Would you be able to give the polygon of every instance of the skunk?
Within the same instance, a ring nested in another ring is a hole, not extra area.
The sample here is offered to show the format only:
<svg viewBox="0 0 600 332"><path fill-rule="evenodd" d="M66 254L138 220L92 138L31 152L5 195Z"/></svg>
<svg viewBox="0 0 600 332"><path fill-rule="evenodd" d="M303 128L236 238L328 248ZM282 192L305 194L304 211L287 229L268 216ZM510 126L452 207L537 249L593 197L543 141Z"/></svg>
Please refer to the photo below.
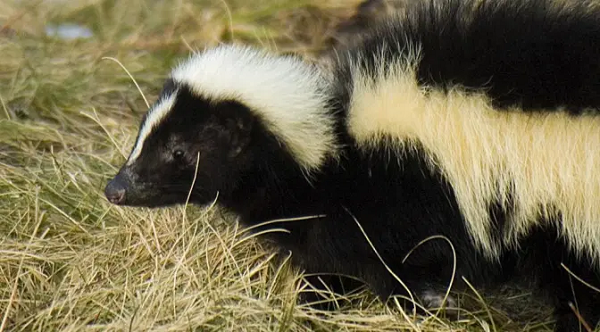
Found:
<svg viewBox="0 0 600 332"><path fill-rule="evenodd" d="M330 73L295 56L279 55L249 47L225 45L194 54L172 71L160 96L143 119L131 156L105 189L107 200L117 205L155 207L184 203L190 194L190 201L202 206L217 198L222 207L238 215L243 224L260 230L285 228L288 232L267 232L264 237L292 256L292 262L307 272L318 275L333 291L342 292L349 286L331 274L351 276L360 280L384 300L396 294L411 298L428 307L443 306L446 289L463 290L467 281L476 287L491 287L519 277L534 278L553 300L558 331L578 331L580 320L570 306L592 327L600 321L600 295L585 284L600 286L600 47L600 10L586 2L539 0L429 0L410 5L403 14L376 27L353 48L337 50ZM456 305L452 296L446 305Z"/></svg>

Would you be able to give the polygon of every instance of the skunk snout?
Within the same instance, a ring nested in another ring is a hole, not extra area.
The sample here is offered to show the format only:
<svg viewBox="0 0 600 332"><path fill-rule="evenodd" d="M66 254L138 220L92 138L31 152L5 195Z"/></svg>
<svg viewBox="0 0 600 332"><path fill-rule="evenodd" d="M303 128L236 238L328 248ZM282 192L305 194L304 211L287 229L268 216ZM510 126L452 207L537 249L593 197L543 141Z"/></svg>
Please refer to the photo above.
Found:
<svg viewBox="0 0 600 332"><path fill-rule="evenodd" d="M121 178L122 177L118 175L110 181L107 185L105 189L105 195L109 202L118 205L125 203L127 183Z"/></svg>

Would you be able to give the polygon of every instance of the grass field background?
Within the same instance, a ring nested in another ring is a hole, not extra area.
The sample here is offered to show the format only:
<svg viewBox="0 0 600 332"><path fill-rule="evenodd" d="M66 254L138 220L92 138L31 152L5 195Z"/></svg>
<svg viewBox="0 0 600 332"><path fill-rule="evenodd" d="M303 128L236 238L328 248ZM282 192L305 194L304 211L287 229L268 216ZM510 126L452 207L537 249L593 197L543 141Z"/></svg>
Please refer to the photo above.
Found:
<svg viewBox="0 0 600 332"><path fill-rule="evenodd" d="M393 305L385 306L366 292L357 296L358 306L323 313L296 303L299 275L285 263L279 264L269 250L217 208L179 207L156 210L120 208L109 205L102 193L106 180L116 172L132 145L141 116L146 109L145 97L151 104L171 66L191 51L224 42L248 43L280 51L297 52L314 59L325 50L337 24L352 14L359 0L173 0L122 0L32 1L0 0L0 331L205 331L220 330L277 331L339 330L366 331L420 330L425 331L473 330L478 331L546 330L553 328L546 312L527 305L528 294L524 294L526 310L520 312L524 318L517 324L491 302L473 295L471 309L462 311L458 321L451 322L438 316L415 317ZM91 35L82 39L70 40L48 35L48 29L68 23L88 28ZM142 96L121 65L106 57L118 59L139 84Z"/></svg>

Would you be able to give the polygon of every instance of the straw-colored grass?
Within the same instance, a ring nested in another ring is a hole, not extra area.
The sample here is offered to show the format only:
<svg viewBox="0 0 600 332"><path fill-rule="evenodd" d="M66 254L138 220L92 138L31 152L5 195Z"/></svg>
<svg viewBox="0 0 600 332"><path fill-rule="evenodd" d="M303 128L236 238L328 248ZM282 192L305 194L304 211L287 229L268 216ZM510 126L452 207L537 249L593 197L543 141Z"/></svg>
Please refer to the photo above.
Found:
<svg viewBox="0 0 600 332"><path fill-rule="evenodd" d="M474 297L472 310L462 312L458 323L438 317L414 317L392 305L385 306L366 292L357 296L358 306L323 313L296 303L300 275L237 224L232 217L222 215L217 208L180 207L153 210L111 207L101 193L107 179L115 173L129 151L146 103L120 65L103 57L116 58L129 70L150 102L154 99L170 66L192 49L199 49L224 41L246 42L284 51L295 51L312 58L324 49L338 21L350 15L359 0L173 0L76 0L32 1L0 0L0 201L0 331L68 331L91 330L129 331L238 330L263 331L347 330L358 331L418 330L429 331L474 330L544 330L552 327L547 314L533 306L520 324L513 323L502 310ZM45 29L49 24L74 23L91 28L92 38L70 41L46 36Z"/></svg>

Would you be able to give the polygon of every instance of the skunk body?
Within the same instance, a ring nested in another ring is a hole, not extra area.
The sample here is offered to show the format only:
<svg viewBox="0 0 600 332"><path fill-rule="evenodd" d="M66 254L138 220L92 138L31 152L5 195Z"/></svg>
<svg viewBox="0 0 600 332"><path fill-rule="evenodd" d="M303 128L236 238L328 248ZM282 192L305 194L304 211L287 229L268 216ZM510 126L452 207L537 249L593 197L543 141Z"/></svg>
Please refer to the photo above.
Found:
<svg viewBox="0 0 600 332"><path fill-rule="evenodd" d="M217 196L221 205L238 214L246 226L273 220L296 217L302 220L269 223L256 229L283 228L290 231L265 234L283 250L292 252L292 261L310 273L350 275L362 279L378 296L407 295L407 287L416 299L430 306L440 305L446 288L464 289L463 278L477 287L491 286L521 276L534 278L554 301L558 332L578 330L580 322L569 306L571 302L590 326L600 321L600 295L570 275L600 286L600 11L584 3L532 0L504 1L433 1L409 7L404 16L382 25L354 49L340 51L330 78L297 58L276 56L246 48L226 46L198 54L174 70L158 102L148 112L129 160L106 188L107 199L119 205L161 206L185 202L195 176L190 201L205 205ZM339 279L323 277L335 291L343 291ZM403 281L403 285L387 270L382 261ZM449 285L456 267L456 281Z"/></svg>

